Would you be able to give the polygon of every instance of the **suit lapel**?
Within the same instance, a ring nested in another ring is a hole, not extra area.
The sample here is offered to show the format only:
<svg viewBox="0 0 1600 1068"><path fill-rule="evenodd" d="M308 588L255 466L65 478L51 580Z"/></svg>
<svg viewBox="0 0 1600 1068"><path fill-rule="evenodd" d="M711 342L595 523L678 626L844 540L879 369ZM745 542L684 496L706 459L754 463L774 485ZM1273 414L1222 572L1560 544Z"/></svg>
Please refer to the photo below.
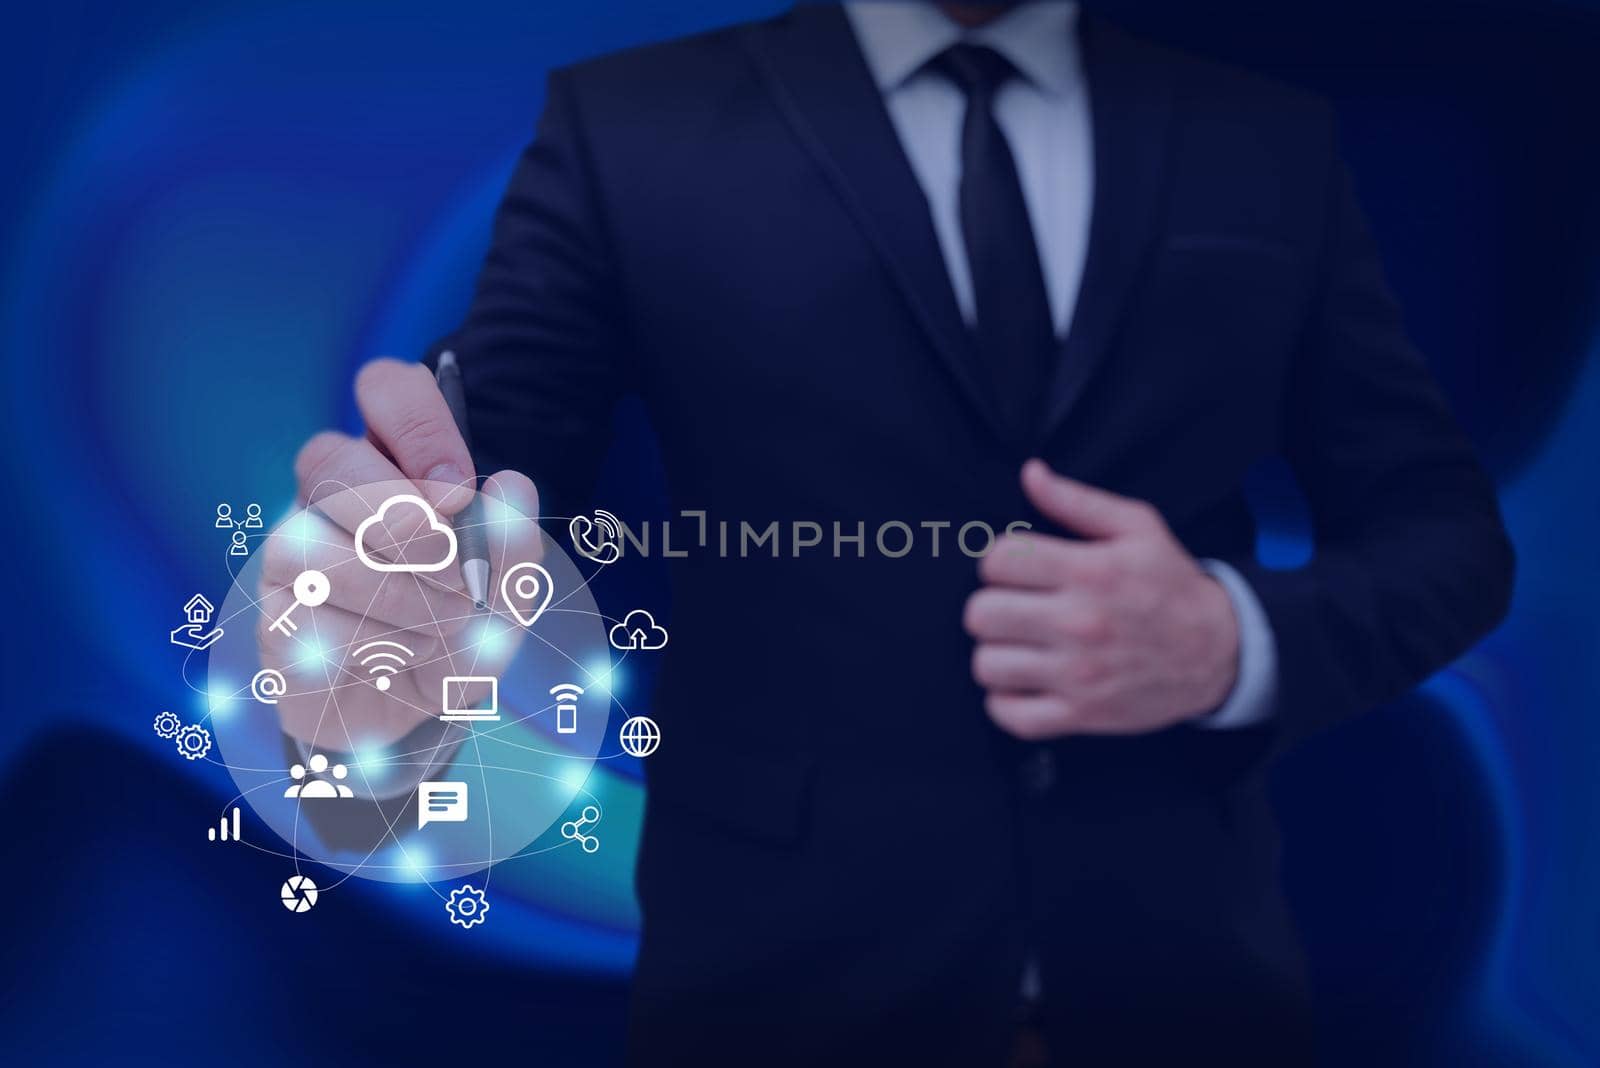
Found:
<svg viewBox="0 0 1600 1068"><path fill-rule="evenodd" d="M787 123L818 163L884 263L944 365L990 427L1008 440L987 381L979 367L974 344L959 312L927 204L843 11L835 5L800 5L781 19L749 27L750 51Z"/></svg>
<svg viewBox="0 0 1600 1068"><path fill-rule="evenodd" d="M1160 215L1168 153L1173 90L1166 67L1145 60L1147 50L1114 28L1085 15L1080 20L1080 43L1090 98L1094 153L1094 197L1084 275L1067 339L1062 345L1050 385L1042 427L1047 437L1068 415L1110 347L1139 267L1145 260Z"/></svg>

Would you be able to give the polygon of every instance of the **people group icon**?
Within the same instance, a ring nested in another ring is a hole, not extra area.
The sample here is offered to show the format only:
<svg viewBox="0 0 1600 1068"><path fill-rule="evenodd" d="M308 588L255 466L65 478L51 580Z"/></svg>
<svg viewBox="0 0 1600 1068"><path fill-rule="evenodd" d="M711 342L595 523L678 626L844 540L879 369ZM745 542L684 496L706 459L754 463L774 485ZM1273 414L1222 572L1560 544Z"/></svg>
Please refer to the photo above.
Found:
<svg viewBox="0 0 1600 1068"><path fill-rule="evenodd" d="M354 797L353 790L342 782L331 782L323 778L308 778L308 773L317 776L330 773L334 780L343 780L348 774L346 766L340 762L331 764L325 755L313 752L306 765L294 764L289 770L290 777L294 780L286 789L283 796L287 798L303 799L329 799Z"/></svg>
<svg viewBox="0 0 1600 1068"><path fill-rule="evenodd" d="M222 502L217 505L214 527L218 529L262 529L264 525L260 503L252 502L246 506L245 519L235 520L232 513L232 506L226 502Z"/></svg>
<svg viewBox="0 0 1600 1068"><path fill-rule="evenodd" d="M214 528L231 530L229 555L235 557L247 557L250 553L247 530L264 529L261 506L256 502L251 502L246 506L244 519L240 520L234 518L232 505L226 502L220 502L216 507Z"/></svg>

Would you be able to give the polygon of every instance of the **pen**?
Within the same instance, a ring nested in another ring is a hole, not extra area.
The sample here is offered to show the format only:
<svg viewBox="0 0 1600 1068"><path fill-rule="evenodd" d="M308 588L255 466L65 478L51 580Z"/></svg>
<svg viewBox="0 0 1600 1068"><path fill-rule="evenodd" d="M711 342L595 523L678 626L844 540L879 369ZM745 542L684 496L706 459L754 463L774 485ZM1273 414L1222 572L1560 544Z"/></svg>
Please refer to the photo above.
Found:
<svg viewBox="0 0 1600 1068"><path fill-rule="evenodd" d="M490 569L481 496L474 485L472 499L454 518L453 525L458 539L463 581L476 609L481 611L487 607L487 594ZM436 381L470 456L471 445L463 383L459 366L453 351L447 350L441 353L437 362Z"/></svg>

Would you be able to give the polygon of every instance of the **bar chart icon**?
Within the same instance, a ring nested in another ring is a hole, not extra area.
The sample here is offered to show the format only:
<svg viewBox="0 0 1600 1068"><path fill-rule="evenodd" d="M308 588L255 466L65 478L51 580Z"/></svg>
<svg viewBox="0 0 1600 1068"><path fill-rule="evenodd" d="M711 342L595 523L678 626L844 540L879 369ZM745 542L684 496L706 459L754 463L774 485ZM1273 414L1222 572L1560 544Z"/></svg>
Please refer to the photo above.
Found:
<svg viewBox="0 0 1600 1068"><path fill-rule="evenodd" d="M226 842L231 840L236 841L240 840L240 811L238 806L234 806L229 813L220 820L218 827L208 829L208 840Z"/></svg>

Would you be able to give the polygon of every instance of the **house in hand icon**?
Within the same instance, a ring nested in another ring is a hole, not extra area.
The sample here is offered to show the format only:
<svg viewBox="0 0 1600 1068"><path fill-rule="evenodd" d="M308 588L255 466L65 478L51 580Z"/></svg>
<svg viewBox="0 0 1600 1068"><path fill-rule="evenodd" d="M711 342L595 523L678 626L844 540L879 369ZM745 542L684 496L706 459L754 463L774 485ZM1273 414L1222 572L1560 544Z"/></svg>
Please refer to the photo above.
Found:
<svg viewBox="0 0 1600 1068"><path fill-rule="evenodd" d="M207 630L215 611L214 606L202 595L196 594L183 606L189 623L171 631L171 643L195 650L205 650L223 636L224 630L220 627Z"/></svg>

